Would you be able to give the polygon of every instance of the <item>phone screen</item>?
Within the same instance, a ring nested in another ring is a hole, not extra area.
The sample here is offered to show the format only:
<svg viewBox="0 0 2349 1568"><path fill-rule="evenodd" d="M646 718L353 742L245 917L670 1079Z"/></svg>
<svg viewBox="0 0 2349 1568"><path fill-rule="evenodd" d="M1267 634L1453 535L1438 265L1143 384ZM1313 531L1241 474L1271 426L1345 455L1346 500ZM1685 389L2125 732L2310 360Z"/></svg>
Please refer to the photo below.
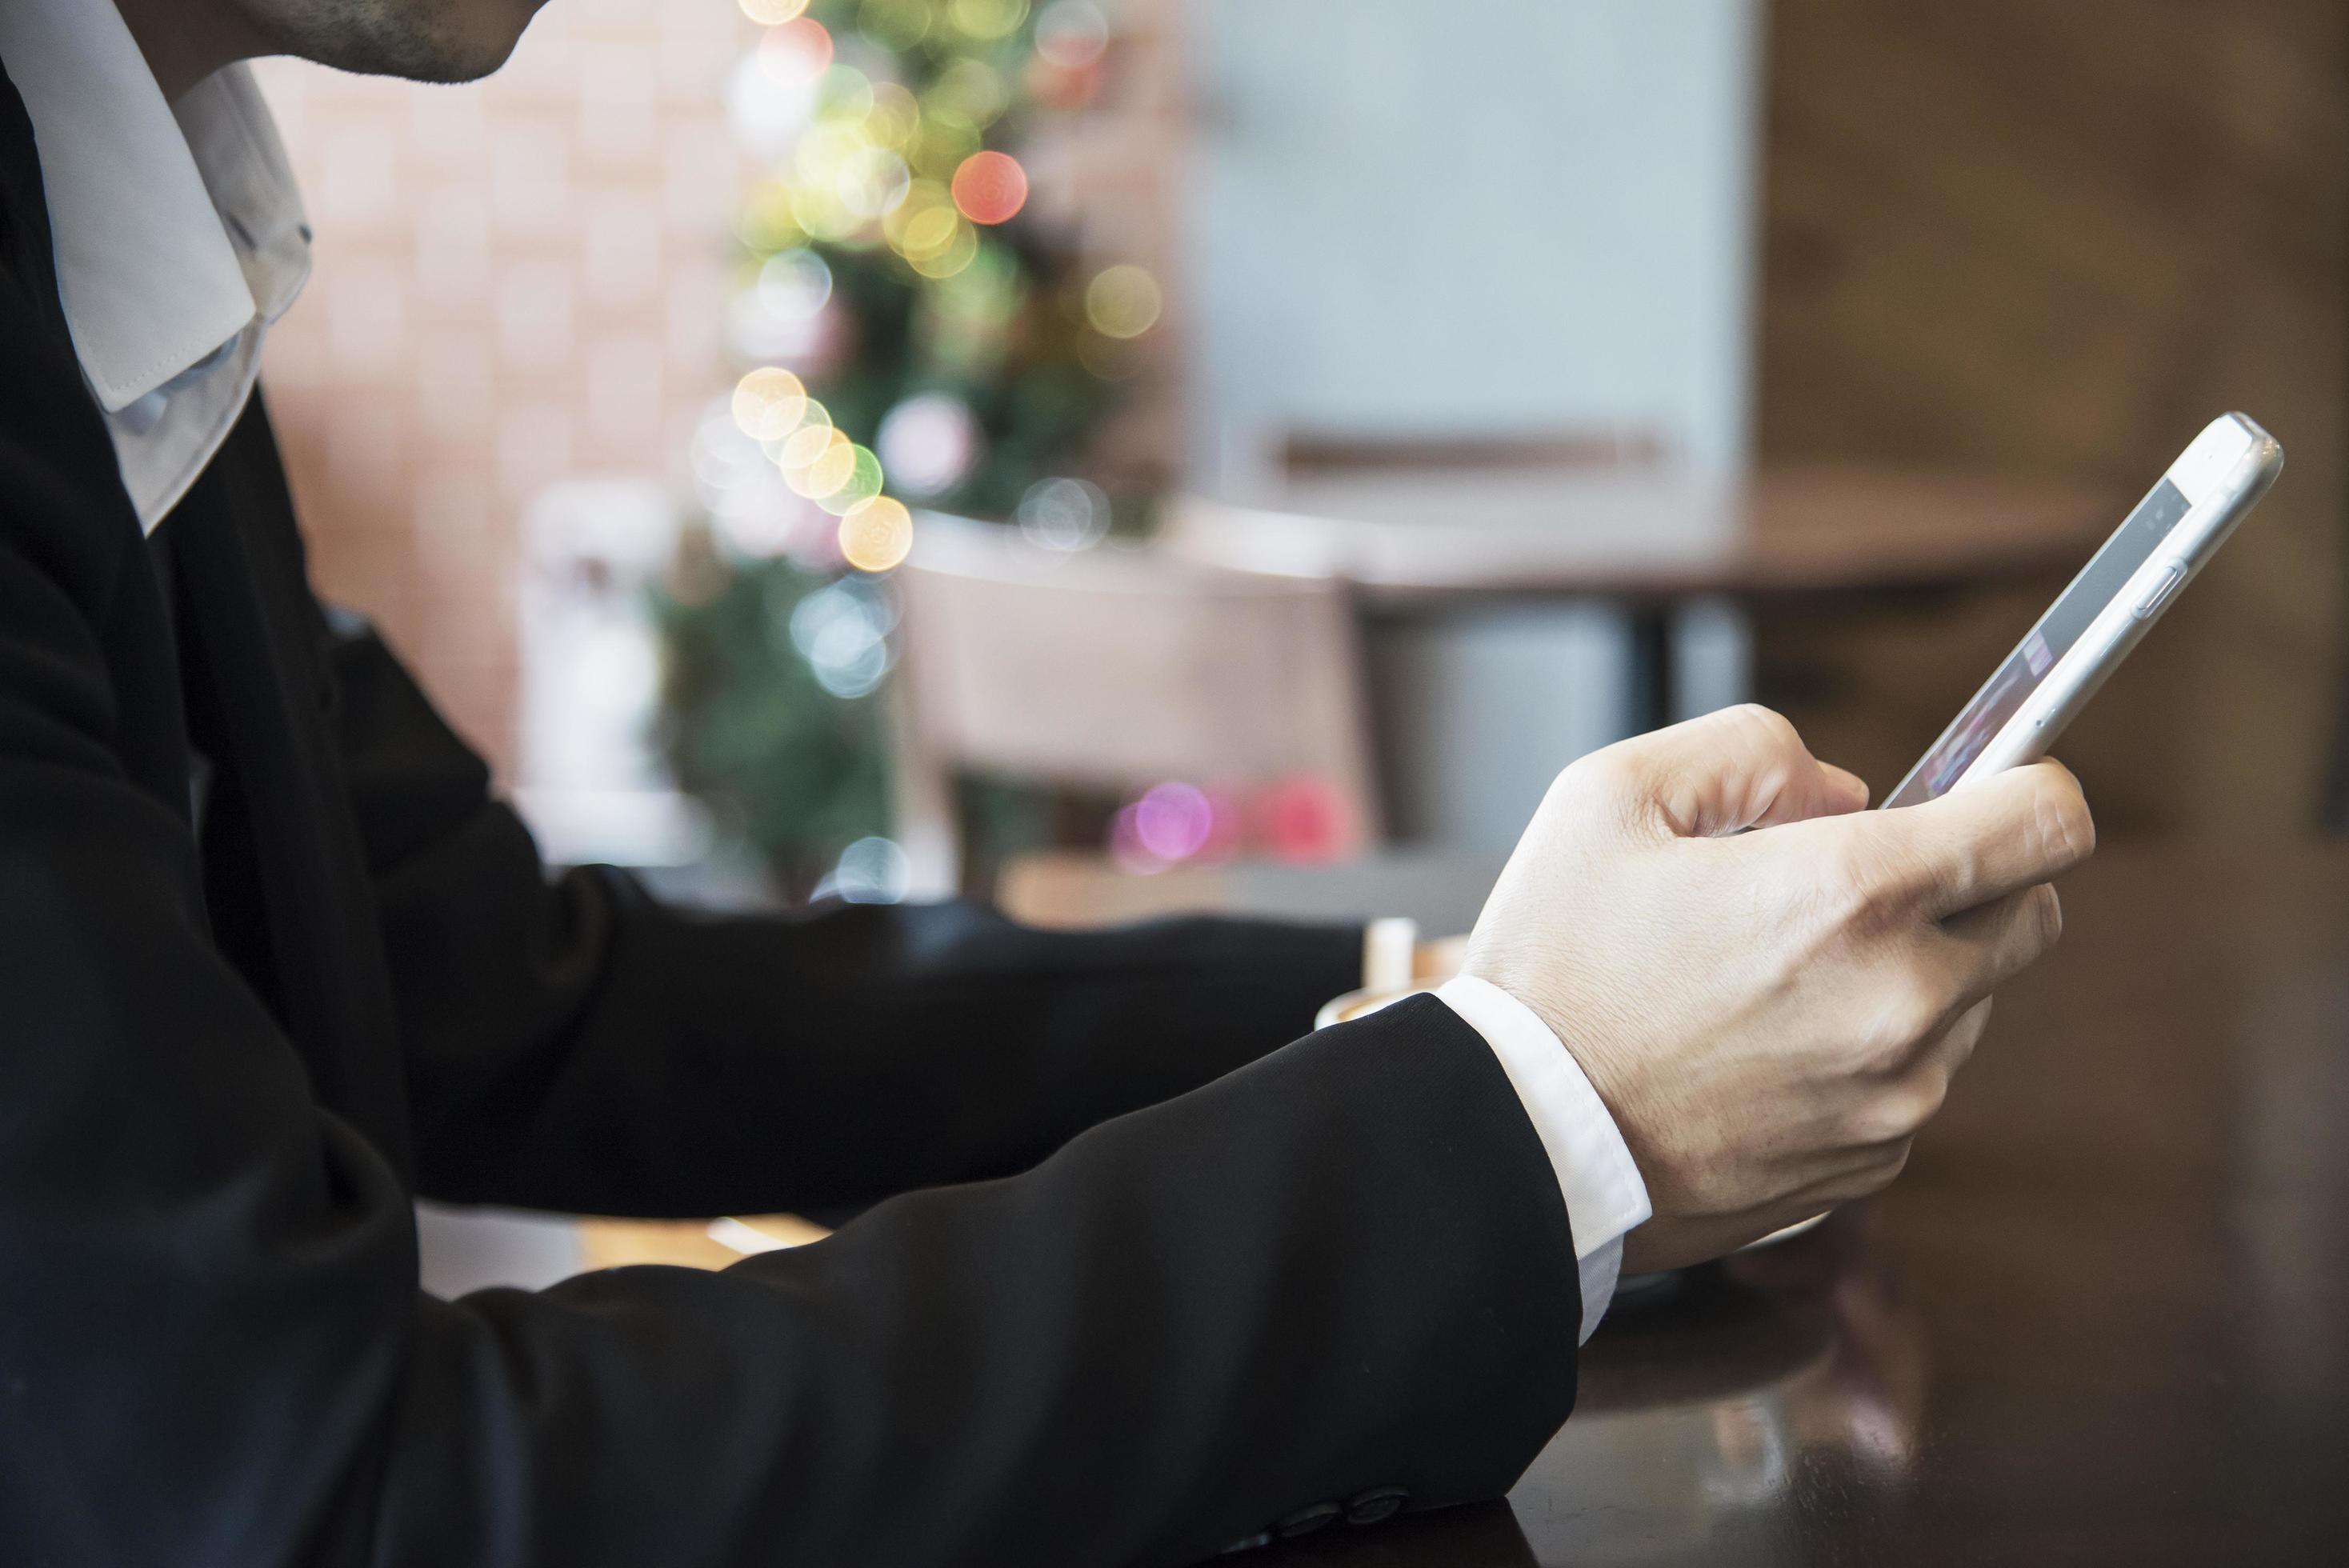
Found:
<svg viewBox="0 0 2349 1568"><path fill-rule="evenodd" d="M1884 803L1888 809L1916 804L1945 794L2106 608L2191 508L2183 494L2166 477L2134 510Z"/></svg>

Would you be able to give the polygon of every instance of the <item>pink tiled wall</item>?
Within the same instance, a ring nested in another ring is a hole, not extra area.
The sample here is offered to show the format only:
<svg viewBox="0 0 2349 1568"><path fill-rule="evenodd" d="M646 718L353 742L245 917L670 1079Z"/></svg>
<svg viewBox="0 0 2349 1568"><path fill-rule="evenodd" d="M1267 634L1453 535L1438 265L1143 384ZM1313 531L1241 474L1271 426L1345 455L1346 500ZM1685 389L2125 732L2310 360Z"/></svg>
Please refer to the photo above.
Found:
<svg viewBox="0 0 2349 1568"><path fill-rule="evenodd" d="M541 15L508 67L484 83L429 88L270 61L261 68L316 229L316 269L309 289L271 339L264 379L305 517L320 592L374 614L460 728L502 764L511 759L515 677L513 571L522 509L551 480L592 472L675 477L696 412L732 379L719 340L727 237L742 170L722 116L722 84L750 26L726 0L560 0Z"/></svg>
<svg viewBox="0 0 2349 1568"><path fill-rule="evenodd" d="M504 769L512 760L516 672L514 576L523 510L552 480L590 475L654 476L688 504L684 463L693 423L737 374L720 339L735 202L750 172L723 117L725 77L758 33L730 0L552 0L505 68L483 83L448 88L339 75L295 62L256 67L280 121L317 234L310 288L272 336L264 377L324 595L373 614L462 732ZM1074 224L1102 261L1139 259L1163 272L1170 255L1178 119L1173 0L1104 5L1120 26L1107 96L1078 136L1046 132L1025 152L1036 168L1038 209ZM1166 472L1174 456L1172 330L1161 329L1158 366L1139 383L1109 439L1117 465Z"/></svg>

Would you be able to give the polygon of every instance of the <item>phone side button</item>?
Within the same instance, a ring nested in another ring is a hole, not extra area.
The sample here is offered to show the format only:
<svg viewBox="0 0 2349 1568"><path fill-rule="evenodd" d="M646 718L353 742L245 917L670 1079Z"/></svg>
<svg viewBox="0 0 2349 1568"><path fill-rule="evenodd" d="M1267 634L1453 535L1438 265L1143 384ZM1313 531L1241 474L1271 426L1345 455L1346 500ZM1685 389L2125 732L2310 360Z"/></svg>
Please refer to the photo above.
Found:
<svg viewBox="0 0 2349 1568"><path fill-rule="evenodd" d="M2152 617L2174 593L2183 580L2183 569L2173 563L2165 566L2159 578L2142 593L2132 608L2132 615L2141 620Z"/></svg>

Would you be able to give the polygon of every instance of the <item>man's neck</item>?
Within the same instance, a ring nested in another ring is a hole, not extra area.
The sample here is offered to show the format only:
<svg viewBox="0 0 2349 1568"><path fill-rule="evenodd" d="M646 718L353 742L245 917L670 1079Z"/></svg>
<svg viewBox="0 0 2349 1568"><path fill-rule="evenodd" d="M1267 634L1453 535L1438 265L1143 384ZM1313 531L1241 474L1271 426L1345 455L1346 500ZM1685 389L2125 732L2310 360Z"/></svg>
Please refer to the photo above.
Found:
<svg viewBox="0 0 2349 1568"><path fill-rule="evenodd" d="M169 102L176 103L191 87L230 63L269 52L265 40L238 8L223 0L113 0Z"/></svg>

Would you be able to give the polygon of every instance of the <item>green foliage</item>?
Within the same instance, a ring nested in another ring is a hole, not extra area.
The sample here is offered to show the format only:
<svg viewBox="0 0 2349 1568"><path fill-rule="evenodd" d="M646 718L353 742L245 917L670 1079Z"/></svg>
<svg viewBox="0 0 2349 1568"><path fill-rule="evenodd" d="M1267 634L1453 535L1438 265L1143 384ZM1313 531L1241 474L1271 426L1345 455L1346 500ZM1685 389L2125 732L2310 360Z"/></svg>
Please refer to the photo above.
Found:
<svg viewBox="0 0 2349 1568"><path fill-rule="evenodd" d="M861 448L876 449L889 412L919 394L943 394L966 408L978 437L966 469L937 490L912 493L881 465L883 493L921 507L1009 521L1032 485L1079 468L1133 359L1134 345L1102 335L1086 322L1081 259L1069 240L1022 212L999 224L975 224L955 200L955 175L976 152L1018 152L1043 93L1057 108L1080 105L1100 81L1098 14L1083 4L1047 12L1047 29L1081 21L1073 47L1053 34L1040 52L1030 0L815 0L803 17L772 30L761 48L783 75L807 64L812 113L749 194L740 222L739 285L752 292L771 261L829 278L829 295L805 351L772 360L800 377L834 430ZM710 803L771 861L788 887L803 892L854 838L887 831L886 762L877 690L848 696L828 688L789 631L793 610L843 571L826 518L810 513L781 557L734 548L721 529L695 530L656 609L667 655L664 745L681 786ZM1032 804L999 789L982 792L980 830L1017 836L1039 817Z"/></svg>
<svg viewBox="0 0 2349 1568"><path fill-rule="evenodd" d="M764 853L786 892L802 896L816 883L845 844L887 830L888 800L879 708L872 698L845 699L826 692L790 642L789 617L805 596L830 581L779 560L740 563L702 576L689 603L671 585L657 593L654 610L665 649L663 742L679 786L711 806L720 820Z"/></svg>

